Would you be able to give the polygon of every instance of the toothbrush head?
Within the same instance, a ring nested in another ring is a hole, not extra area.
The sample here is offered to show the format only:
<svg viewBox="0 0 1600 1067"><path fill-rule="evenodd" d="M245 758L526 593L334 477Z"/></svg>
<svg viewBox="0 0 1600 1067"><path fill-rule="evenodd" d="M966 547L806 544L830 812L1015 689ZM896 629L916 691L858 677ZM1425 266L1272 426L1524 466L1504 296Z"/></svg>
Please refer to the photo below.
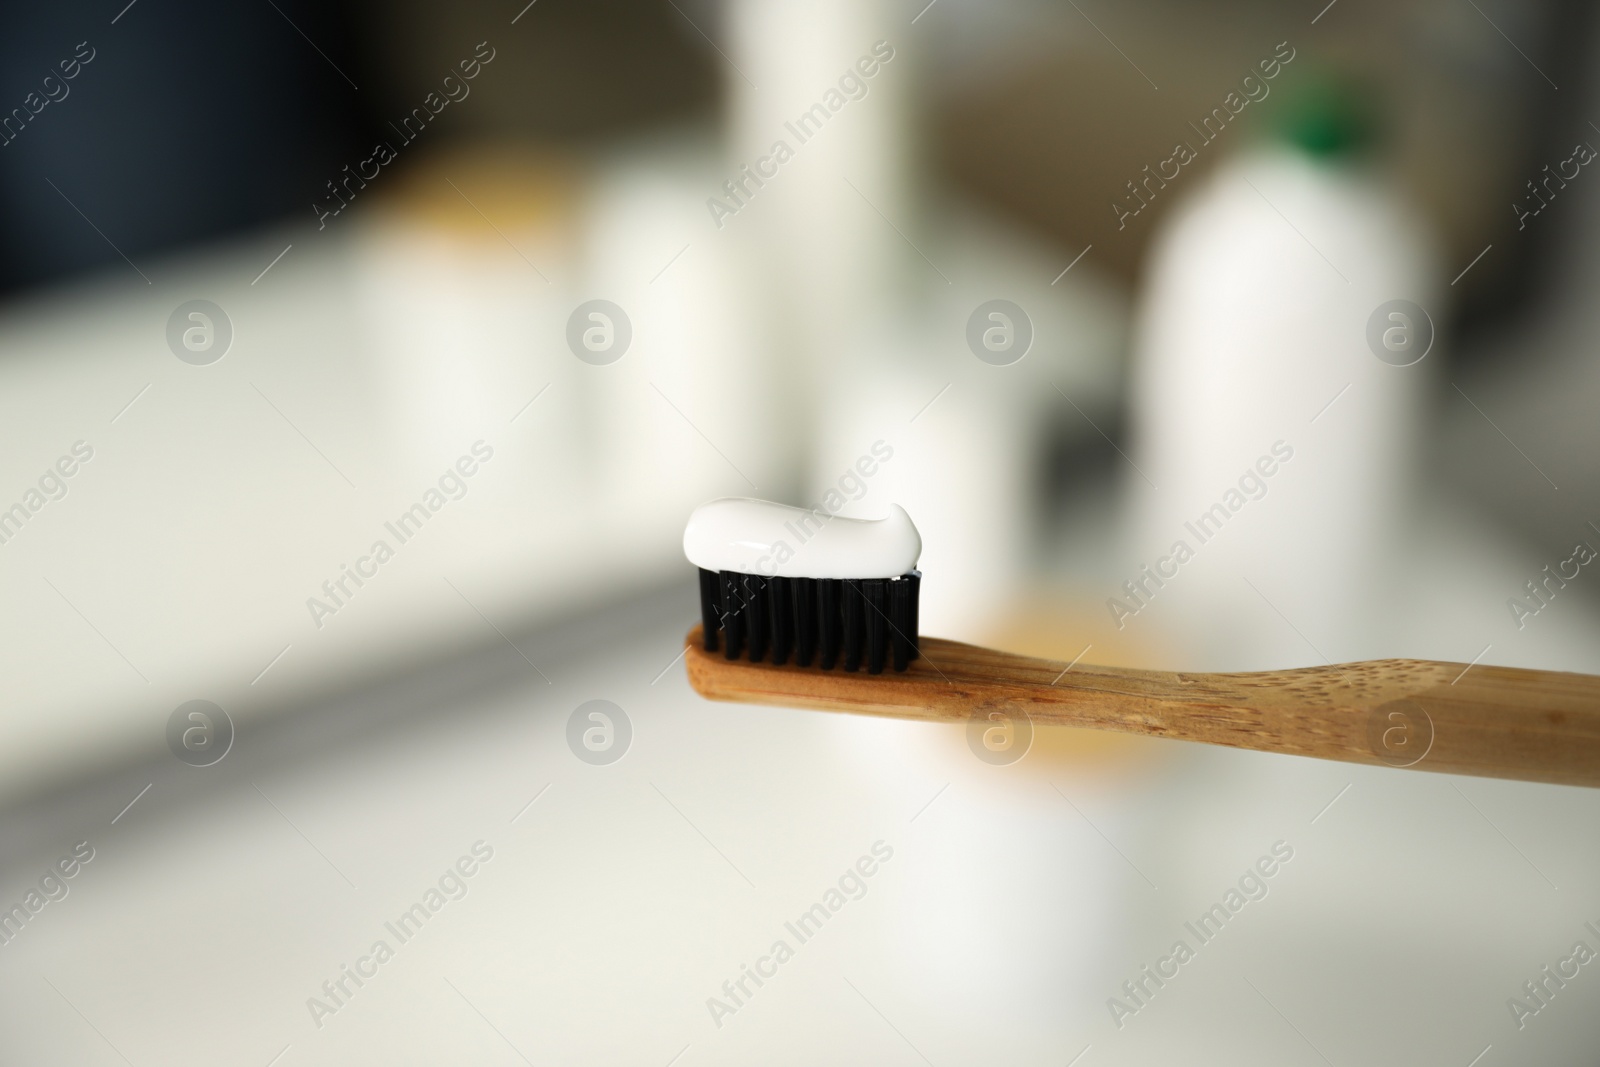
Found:
<svg viewBox="0 0 1600 1067"><path fill-rule="evenodd" d="M920 537L906 512L896 504L884 519L861 520L746 498L720 498L693 511L684 534L684 553L698 569L705 650L722 650L730 661L746 655L751 662L794 663L798 666L881 673L887 664L902 672L917 655Z"/></svg>

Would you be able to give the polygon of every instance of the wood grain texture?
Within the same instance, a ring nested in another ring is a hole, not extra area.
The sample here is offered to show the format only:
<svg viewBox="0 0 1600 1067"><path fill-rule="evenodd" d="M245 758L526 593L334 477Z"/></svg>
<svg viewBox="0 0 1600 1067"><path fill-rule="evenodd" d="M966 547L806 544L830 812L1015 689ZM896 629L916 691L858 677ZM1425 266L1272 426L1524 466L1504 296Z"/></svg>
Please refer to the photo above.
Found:
<svg viewBox="0 0 1600 1067"><path fill-rule="evenodd" d="M1600 787L1600 677L1458 663L1396 659L1250 673L1167 672L1078 665L1017 655L935 638L920 638L923 655L906 672L875 675L729 660L704 650L698 625L688 633L685 660L691 685L706 698L950 722L998 713L1046 724L1110 730L1287 754L1449 773Z"/></svg>

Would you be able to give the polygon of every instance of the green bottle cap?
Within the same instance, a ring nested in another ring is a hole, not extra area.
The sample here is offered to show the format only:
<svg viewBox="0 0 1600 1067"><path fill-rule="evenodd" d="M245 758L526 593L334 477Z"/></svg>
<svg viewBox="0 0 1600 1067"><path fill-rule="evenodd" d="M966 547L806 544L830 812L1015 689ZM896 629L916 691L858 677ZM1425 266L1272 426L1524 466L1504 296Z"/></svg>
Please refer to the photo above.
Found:
<svg viewBox="0 0 1600 1067"><path fill-rule="evenodd" d="M1313 74L1282 88L1284 96L1275 116L1274 130L1280 140L1296 146L1314 157L1331 160L1345 158L1365 152L1378 143L1380 131L1379 113L1371 91L1348 78L1327 74Z"/></svg>

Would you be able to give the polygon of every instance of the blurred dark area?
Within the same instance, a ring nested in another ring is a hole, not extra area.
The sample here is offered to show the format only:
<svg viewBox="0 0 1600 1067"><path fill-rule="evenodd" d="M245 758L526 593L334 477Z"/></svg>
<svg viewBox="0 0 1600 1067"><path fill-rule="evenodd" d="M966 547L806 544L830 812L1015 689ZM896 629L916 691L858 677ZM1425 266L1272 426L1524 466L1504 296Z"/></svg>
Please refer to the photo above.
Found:
<svg viewBox="0 0 1600 1067"><path fill-rule="evenodd" d="M0 50L0 99L12 122L0 154L0 293L46 285L77 273L172 250L305 213L344 167L370 154L374 141L396 139L389 124L407 113L485 37L511 57L471 87L476 102L427 132L427 148L480 136L585 143L686 114L713 114L718 82L703 42L671 5L650 0L544 0L526 10L508 35L502 4L332 3L262 0L237 5L119 0L89 5L11 5ZM82 41L88 60L67 80L59 63L73 61Z"/></svg>
<svg viewBox="0 0 1600 1067"><path fill-rule="evenodd" d="M0 47L0 93L10 114L85 41L94 56L66 85L67 95L43 108L0 152L0 288L15 290L119 261L118 249L135 259L282 217L308 201L330 168L375 123L371 97L355 90L370 68L343 8L282 0L281 13L270 4L218 5L186 0L160 4L144 0L119 13L114 5L15 5L5 18L8 30Z"/></svg>

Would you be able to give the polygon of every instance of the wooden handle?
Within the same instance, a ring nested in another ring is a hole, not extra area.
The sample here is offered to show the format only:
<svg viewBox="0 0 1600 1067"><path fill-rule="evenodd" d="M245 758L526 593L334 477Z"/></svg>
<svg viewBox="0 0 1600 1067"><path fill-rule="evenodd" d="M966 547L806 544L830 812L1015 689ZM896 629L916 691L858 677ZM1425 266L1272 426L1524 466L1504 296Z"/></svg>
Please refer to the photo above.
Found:
<svg viewBox="0 0 1600 1067"><path fill-rule="evenodd" d="M923 655L904 672L876 675L729 660L705 651L698 625L687 636L686 666L692 687L710 699L814 708L937 721L986 720L996 713L1040 723L1111 730L1327 759L1471 775L1600 787L1600 676L1430 661L1395 659L1252 673L1165 672L1066 664L927 637L918 639Z"/></svg>

